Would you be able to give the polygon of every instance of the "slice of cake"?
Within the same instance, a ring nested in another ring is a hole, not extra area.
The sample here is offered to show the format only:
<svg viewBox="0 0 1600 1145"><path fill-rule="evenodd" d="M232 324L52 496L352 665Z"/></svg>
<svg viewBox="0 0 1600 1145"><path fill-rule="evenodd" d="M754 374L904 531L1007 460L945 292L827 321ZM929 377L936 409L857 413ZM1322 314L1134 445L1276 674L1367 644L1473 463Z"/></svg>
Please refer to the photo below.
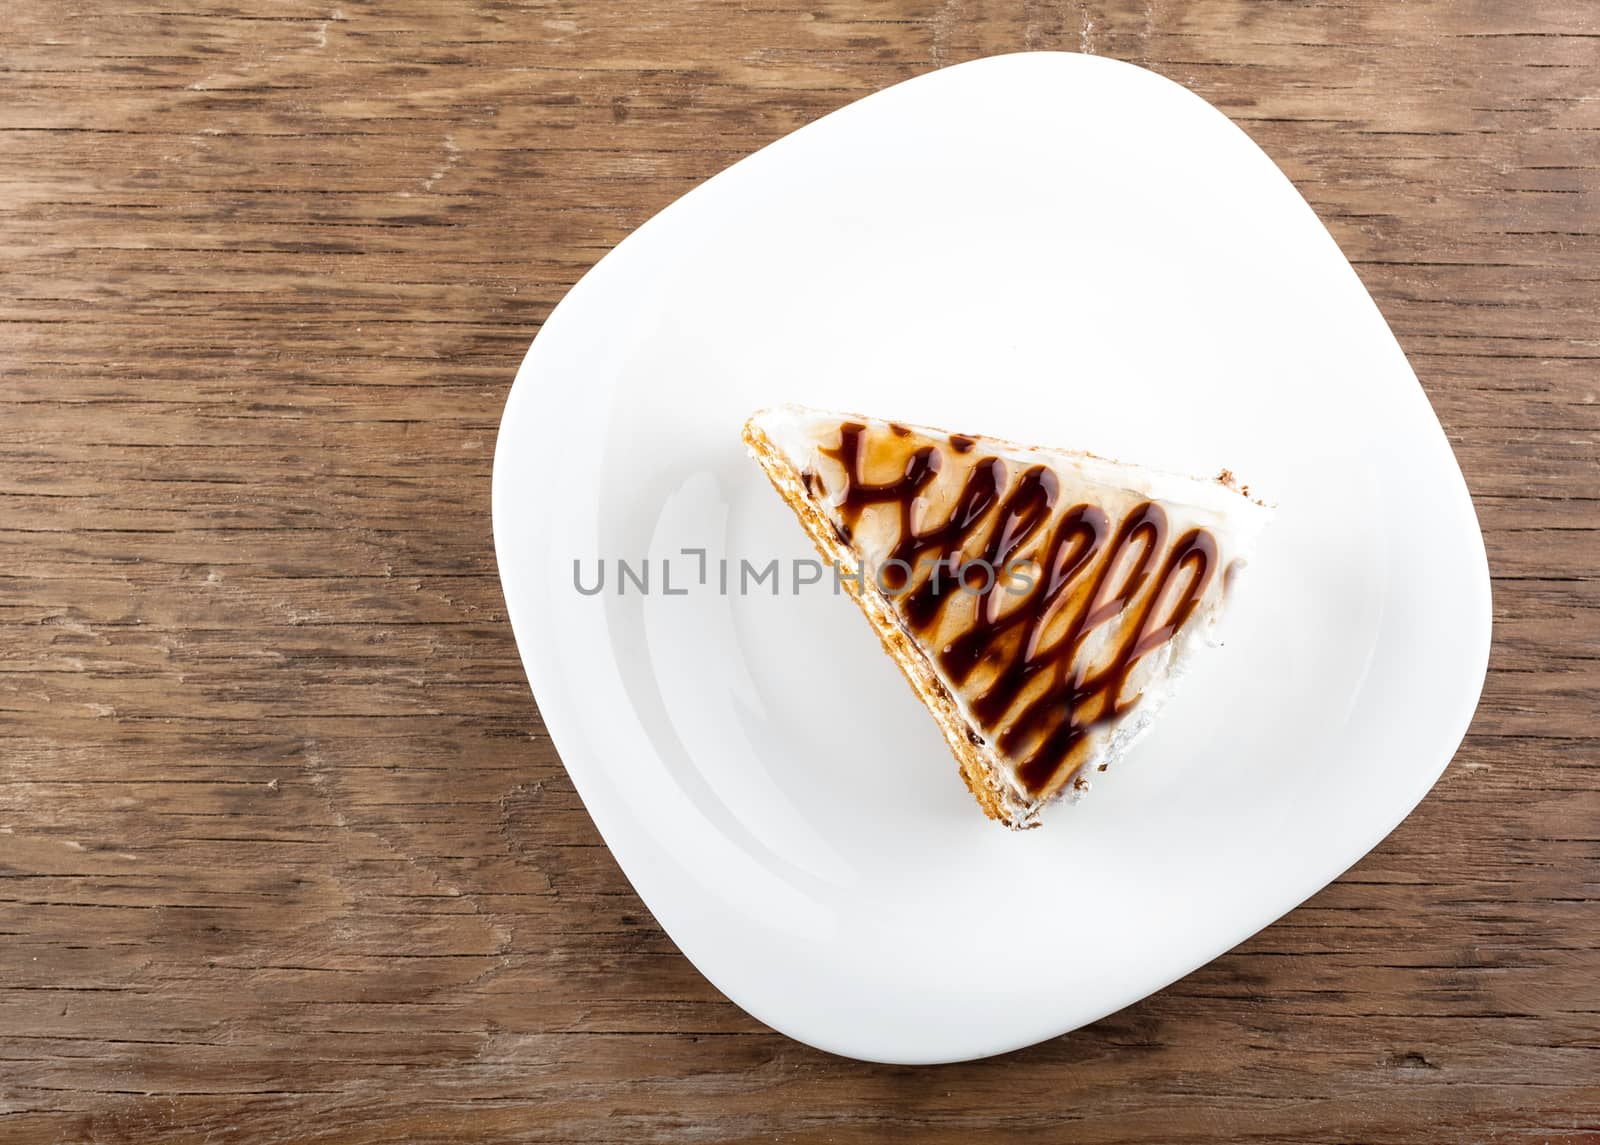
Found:
<svg viewBox="0 0 1600 1145"><path fill-rule="evenodd" d="M1014 828L1033 827L1043 806L1064 794L1079 795L1144 730L1201 645L1269 512L1226 472L1209 480L1167 474L1082 453L1031 447L989 438L788 406L757 412L743 427L746 444L864 613L944 733L969 788L988 815Z"/></svg>

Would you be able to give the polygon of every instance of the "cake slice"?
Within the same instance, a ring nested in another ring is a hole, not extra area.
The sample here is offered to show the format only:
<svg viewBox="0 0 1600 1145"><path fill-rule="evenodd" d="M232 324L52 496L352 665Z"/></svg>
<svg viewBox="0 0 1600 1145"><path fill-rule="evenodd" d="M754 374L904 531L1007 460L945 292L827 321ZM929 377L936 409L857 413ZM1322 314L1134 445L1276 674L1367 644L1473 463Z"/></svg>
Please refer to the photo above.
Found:
<svg viewBox="0 0 1600 1145"><path fill-rule="evenodd" d="M787 406L756 412L744 426L743 440L856 602L939 725L969 788L988 815L1016 829L1034 826L1043 807L1064 794L1076 797L1145 729L1204 639L1269 513L1225 472L1210 480L1166 474L1077 452L1047 449L855 416Z"/></svg>

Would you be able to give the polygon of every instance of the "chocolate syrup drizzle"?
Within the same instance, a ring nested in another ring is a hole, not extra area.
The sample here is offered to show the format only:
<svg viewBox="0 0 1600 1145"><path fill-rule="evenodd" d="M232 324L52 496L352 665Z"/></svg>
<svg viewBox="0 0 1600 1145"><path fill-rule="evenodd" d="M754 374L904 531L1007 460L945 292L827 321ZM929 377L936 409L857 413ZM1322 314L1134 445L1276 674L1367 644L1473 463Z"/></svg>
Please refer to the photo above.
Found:
<svg viewBox="0 0 1600 1145"><path fill-rule="evenodd" d="M820 451L840 463L846 473L846 486L835 499L839 534L847 543L867 506L892 503L899 511L898 539L883 565L886 593L910 631L926 638L936 628L946 603L961 591L960 570L970 560L995 573L967 590L975 594L972 625L936 651L940 667L962 689L986 661L997 674L983 691L968 695L970 714L1002 754L1015 761L1019 781L1033 798L1049 790L1085 735L1128 711L1139 698L1122 695L1139 659L1175 636L1197 608L1219 563L1216 540L1204 529L1190 529L1168 547L1168 519L1159 505L1145 501L1116 523L1094 505L1078 504L1055 516L1060 490L1056 473L1044 466L1029 467L1011 484L1007 462L990 455L974 462L952 510L943 522L913 528L913 505L935 482L944 460L938 443L920 446L910 454L899 478L880 485L863 481L862 445L867 426L852 422L841 425L839 446ZM1034 583L1003 616L1000 582L1013 557L1033 540ZM1104 665L1091 673L1077 656L1091 634L1132 608L1117 643L1098 654ZM927 578L906 590L919 561L931 554L935 560ZM1065 631L1045 647L1045 629L1066 609ZM948 443L957 454L972 451L974 439L953 435ZM821 481L807 471L806 486L815 492Z"/></svg>

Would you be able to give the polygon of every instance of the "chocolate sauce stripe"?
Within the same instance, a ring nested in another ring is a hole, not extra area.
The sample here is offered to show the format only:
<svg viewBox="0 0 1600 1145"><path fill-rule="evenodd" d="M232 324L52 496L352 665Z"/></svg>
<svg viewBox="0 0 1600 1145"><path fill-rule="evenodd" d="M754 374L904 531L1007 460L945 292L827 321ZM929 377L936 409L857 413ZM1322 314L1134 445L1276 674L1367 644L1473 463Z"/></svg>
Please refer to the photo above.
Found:
<svg viewBox="0 0 1600 1145"><path fill-rule="evenodd" d="M1002 569L1049 525L1060 493L1059 475L1042 464L1025 469L1002 499L1010 480L1008 463L993 455L974 461L949 516L940 524L920 532L913 530L912 507L938 476L945 462L937 442L913 449L898 480L873 485L863 481L862 444L869 427L853 422L841 424L839 446L820 450L843 467L846 483L835 505L841 536L849 539L868 505L895 504L900 526L886 566L900 560L910 569L932 551L935 571L909 592L886 593L910 629L927 640L953 592L940 593L940 566L951 565L951 583L963 555L979 543L991 576L974 600L972 625L935 654L954 684L963 687L982 662L1003 656L1003 642L1015 628L1024 631L989 686L969 702L972 715L1001 752L1013 759L1024 787L1035 797L1052 788L1079 743L1091 730L1125 713L1139 699L1122 696L1137 661L1181 632L1203 598L1219 562L1216 542L1208 531L1192 528L1167 551L1168 518L1160 506L1147 500L1128 513L1107 545L1112 522L1100 508L1083 503L1066 510L1040 539L1036 551L1048 554L1035 581L1017 606L1002 615L992 604ZM1103 668L1091 675L1076 662L1087 637L1120 618L1120 631ZM1060 638L1041 649L1044 631L1058 619L1062 599L1074 607ZM1011 711L1040 674L1048 673L1046 685L1017 712ZM958 455L972 450L974 439L952 436L948 446ZM1155 614L1180 575L1185 577L1164 617ZM1068 592L1093 576L1089 592ZM896 425L890 432L902 440L909 435ZM814 495L815 474L803 475Z"/></svg>

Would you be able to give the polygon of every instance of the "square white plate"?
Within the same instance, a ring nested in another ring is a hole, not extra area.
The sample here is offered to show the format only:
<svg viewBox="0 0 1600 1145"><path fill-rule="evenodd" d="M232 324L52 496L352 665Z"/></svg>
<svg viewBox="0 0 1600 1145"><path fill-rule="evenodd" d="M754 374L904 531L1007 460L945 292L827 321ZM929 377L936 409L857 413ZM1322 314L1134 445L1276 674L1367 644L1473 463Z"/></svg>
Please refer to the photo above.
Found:
<svg viewBox="0 0 1600 1145"><path fill-rule="evenodd" d="M1433 785L1467 728L1486 670L1491 608L1483 543L1459 468L1409 365L1354 272L1293 186L1239 128L1191 93L1149 71L1095 57L1041 52L985 59L920 77L844 108L745 159L672 204L601 260L554 311L523 363L503 418L494 471L494 535L510 617L542 715L583 800L633 886L684 953L731 999L776 1029L839 1054L911 1064L990 1055L1072 1030L1158 989L1254 933L1339 875L1392 829ZM847 597L819 587L738 593L738 560L808 559L813 549L738 441L748 412L785 400L1098 453L1199 475L1227 466L1280 508L1226 621L1225 646L1201 659L1146 738L1080 805L1055 807L1040 830L1015 835L982 818L936 730ZM618 592L615 559L651 560L651 592ZM599 596L575 590L574 561L591 587L602 559L609 577ZM717 590L720 558L735 562L732 591ZM709 551L705 585L686 547Z"/></svg>

